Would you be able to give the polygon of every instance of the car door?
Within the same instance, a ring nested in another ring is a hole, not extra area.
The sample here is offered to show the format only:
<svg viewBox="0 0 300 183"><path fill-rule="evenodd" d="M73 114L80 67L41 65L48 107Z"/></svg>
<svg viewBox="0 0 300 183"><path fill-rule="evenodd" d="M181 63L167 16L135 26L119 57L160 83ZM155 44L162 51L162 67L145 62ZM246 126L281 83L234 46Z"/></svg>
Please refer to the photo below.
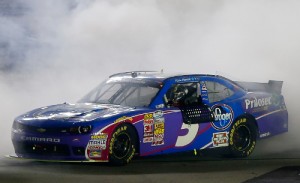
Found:
<svg viewBox="0 0 300 183"><path fill-rule="evenodd" d="M234 118L234 112L232 106L231 100L228 99L234 95L234 91L231 89L231 85L223 79L216 77L211 76L201 77L200 87L201 89L200 93L201 93L203 103L211 108L212 112L214 115L214 122L212 123L212 127L218 131L222 131L228 129L232 123Z"/></svg>
<svg viewBox="0 0 300 183"><path fill-rule="evenodd" d="M176 132L177 136L176 138L174 150L183 151L189 150L201 147L208 143L205 141L212 141L208 139L204 141L198 141L199 137L202 133L209 133L208 131L210 127L210 122L214 121L214 116L209 106L203 103L200 91L201 91L201 87L200 82L197 80L192 82L183 82L173 83L168 90L164 96L167 107L171 109L175 108L179 110L182 118L179 122L181 126Z"/></svg>

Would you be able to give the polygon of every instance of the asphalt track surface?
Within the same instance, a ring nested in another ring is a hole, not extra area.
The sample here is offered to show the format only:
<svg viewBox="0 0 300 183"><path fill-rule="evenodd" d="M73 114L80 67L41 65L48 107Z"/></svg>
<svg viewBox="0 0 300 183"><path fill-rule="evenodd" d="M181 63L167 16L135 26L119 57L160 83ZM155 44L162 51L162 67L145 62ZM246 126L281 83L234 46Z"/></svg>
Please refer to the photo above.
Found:
<svg viewBox="0 0 300 183"><path fill-rule="evenodd" d="M104 163L74 163L42 162L27 160L12 159L4 157L0 157L0 183L29 183L36 182L40 183L65 182L79 183L98 182L141 182L145 183L152 182L173 183L199 182L203 183L207 182L212 183L216 182L231 183L240 182L253 183L300 182L300 157L299 152L283 152L271 154L261 153L263 154L255 153L249 158L245 159L236 159L222 158L200 153L196 156L192 154L153 157L147 158L140 158L136 159L127 166L116 167L110 166Z"/></svg>

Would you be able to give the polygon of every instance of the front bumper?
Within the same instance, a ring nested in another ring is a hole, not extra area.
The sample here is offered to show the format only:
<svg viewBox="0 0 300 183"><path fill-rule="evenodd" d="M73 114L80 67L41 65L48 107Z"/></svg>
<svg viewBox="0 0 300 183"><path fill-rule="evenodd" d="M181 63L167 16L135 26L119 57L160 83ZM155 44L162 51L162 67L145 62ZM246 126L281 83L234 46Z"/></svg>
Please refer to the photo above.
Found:
<svg viewBox="0 0 300 183"><path fill-rule="evenodd" d="M23 158L45 159L52 160L87 160L85 153L86 146L90 135L81 135L76 136L72 135L66 136L61 136L53 134L52 135L42 134L38 134L19 132L12 131L12 142L17 156Z"/></svg>

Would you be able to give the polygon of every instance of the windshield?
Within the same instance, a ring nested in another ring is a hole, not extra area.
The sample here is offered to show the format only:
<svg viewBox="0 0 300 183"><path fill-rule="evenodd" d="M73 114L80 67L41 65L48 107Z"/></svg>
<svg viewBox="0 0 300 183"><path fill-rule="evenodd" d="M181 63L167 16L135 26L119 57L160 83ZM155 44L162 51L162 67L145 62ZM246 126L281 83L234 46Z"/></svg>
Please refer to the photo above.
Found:
<svg viewBox="0 0 300 183"><path fill-rule="evenodd" d="M112 81L107 81L102 83L94 89L79 101L81 103L90 103L109 104L113 104L132 107L148 107L152 100L156 95L160 88L160 83L151 81L137 81L132 79L130 80Z"/></svg>

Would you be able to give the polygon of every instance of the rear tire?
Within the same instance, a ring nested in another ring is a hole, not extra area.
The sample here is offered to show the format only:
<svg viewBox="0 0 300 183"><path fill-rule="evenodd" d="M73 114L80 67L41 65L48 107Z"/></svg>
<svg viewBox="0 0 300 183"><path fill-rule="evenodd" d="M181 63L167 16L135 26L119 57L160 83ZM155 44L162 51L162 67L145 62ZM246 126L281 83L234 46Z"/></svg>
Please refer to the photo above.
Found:
<svg viewBox="0 0 300 183"><path fill-rule="evenodd" d="M123 124L116 127L111 137L109 147L109 162L113 165L117 165L119 166L128 164L132 159L136 151L137 143L137 135L134 128L131 126L127 124Z"/></svg>
<svg viewBox="0 0 300 183"><path fill-rule="evenodd" d="M248 157L254 150L256 145L257 132L257 128L254 122L244 117L239 119L233 124L229 133L229 148L231 156L235 157L240 158Z"/></svg>

